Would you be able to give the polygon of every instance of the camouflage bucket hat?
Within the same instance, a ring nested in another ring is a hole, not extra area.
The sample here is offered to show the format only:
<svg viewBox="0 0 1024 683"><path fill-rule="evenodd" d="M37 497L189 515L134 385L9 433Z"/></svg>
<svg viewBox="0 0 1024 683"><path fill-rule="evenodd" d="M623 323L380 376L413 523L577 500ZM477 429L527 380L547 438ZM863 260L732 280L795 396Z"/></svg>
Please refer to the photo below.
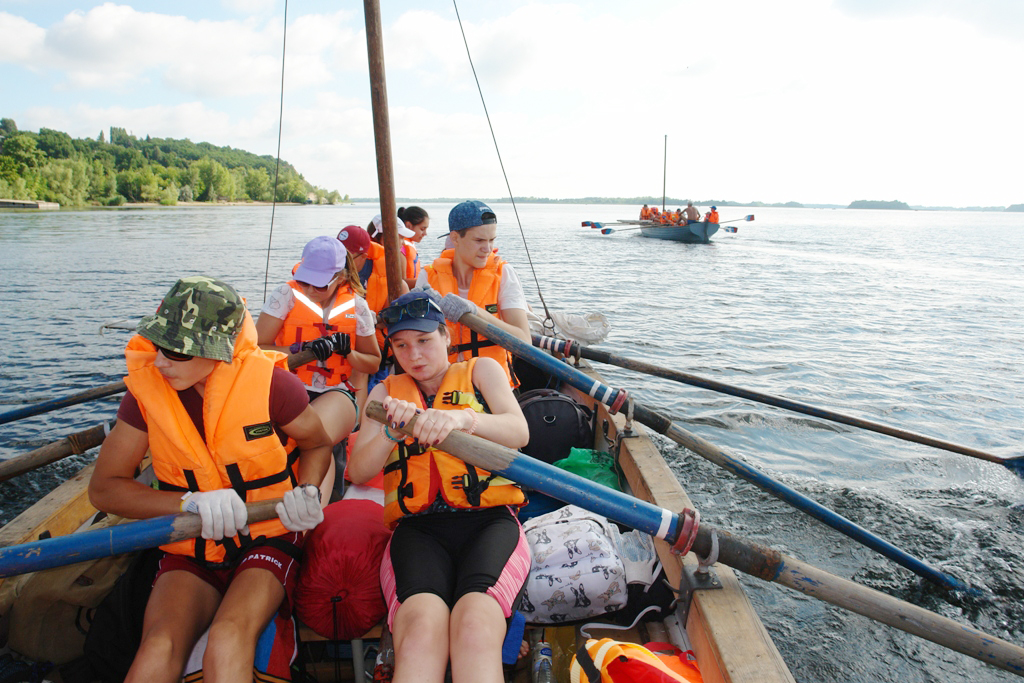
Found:
<svg viewBox="0 0 1024 683"><path fill-rule="evenodd" d="M205 276L194 276L179 280L164 298L155 314L142 319L137 328L137 333L160 347L183 354L228 362L232 360L235 339L241 329L245 314L245 305L242 299L232 287L220 281Z"/></svg>

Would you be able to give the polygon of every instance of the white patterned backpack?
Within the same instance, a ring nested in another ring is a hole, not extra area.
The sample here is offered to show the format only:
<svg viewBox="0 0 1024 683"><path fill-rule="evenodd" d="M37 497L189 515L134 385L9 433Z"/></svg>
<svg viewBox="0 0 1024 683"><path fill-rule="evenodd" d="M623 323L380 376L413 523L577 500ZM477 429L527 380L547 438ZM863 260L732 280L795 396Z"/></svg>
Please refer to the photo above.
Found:
<svg viewBox="0 0 1024 683"><path fill-rule="evenodd" d="M520 609L530 623L555 624L593 617L622 609L627 603L627 587L624 567L618 551L618 528L602 516L571 505L531 519L524 523L524 531L531 550L533 560Z"/></svg>

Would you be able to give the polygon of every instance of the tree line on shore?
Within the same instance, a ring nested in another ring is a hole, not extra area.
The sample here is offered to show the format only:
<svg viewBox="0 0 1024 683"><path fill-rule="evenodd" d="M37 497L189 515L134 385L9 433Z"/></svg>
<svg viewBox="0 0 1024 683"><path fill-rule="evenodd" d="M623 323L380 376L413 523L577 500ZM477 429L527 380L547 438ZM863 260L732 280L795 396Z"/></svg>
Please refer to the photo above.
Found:
<svg viewBox="0 0 1024 683"><path fill-rule="evenodd" d="M38 133L19 131L13 119L4 118L0 120L0 198L57 202L66 208L93 205L116 206L126 203L149 202L172 205L180 201L271 201L274 197L275 157L267 155L261 156L229 147L218 147L206 142L195 143L188 139L138 138L122 128L110 127L109 140L102 130L96 139L73 138L65 132L41 127ZM290 164L281 160L276 195L277 202L339 203L348 200L335 190L329 191L311 184Z"/></svg>

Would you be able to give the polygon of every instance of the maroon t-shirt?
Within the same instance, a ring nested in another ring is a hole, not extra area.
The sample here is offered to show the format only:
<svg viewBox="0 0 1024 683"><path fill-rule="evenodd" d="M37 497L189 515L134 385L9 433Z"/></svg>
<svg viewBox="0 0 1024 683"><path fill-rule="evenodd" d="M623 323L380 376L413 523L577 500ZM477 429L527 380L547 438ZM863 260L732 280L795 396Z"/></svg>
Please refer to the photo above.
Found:
<svg viewBox="0 0 1024 683"><path fill-rule="evenodd" d="M289 423L301 414L310 402L305 387L295 374L275 366L271 379L269 399L269 409L270 419L282 443L287 443L287 437L279 427ZM202 408L204 400L193 386L185 390L177 392L183 406L195 425L201 437L205 440L205 428ZM148 431L148 427L139 407L138 402L130 390L125 393L117 413L117 418L142 431Z"/></svg>

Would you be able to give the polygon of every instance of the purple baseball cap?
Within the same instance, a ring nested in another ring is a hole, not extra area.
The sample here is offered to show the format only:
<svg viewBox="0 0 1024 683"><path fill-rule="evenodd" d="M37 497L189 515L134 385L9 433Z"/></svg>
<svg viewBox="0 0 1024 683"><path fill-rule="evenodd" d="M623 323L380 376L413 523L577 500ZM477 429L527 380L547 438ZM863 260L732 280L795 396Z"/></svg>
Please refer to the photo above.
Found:
<svg viewBox="0 0 1024 683"><path fill-rule="evenodd" d="M347 253L343 244L336 237L326 236L319 236L308 242L304 248L301 262L293 276L295 280L308 283L314 286L321 287L328 285L337 273L346 267L347 259Z"/></svg>

